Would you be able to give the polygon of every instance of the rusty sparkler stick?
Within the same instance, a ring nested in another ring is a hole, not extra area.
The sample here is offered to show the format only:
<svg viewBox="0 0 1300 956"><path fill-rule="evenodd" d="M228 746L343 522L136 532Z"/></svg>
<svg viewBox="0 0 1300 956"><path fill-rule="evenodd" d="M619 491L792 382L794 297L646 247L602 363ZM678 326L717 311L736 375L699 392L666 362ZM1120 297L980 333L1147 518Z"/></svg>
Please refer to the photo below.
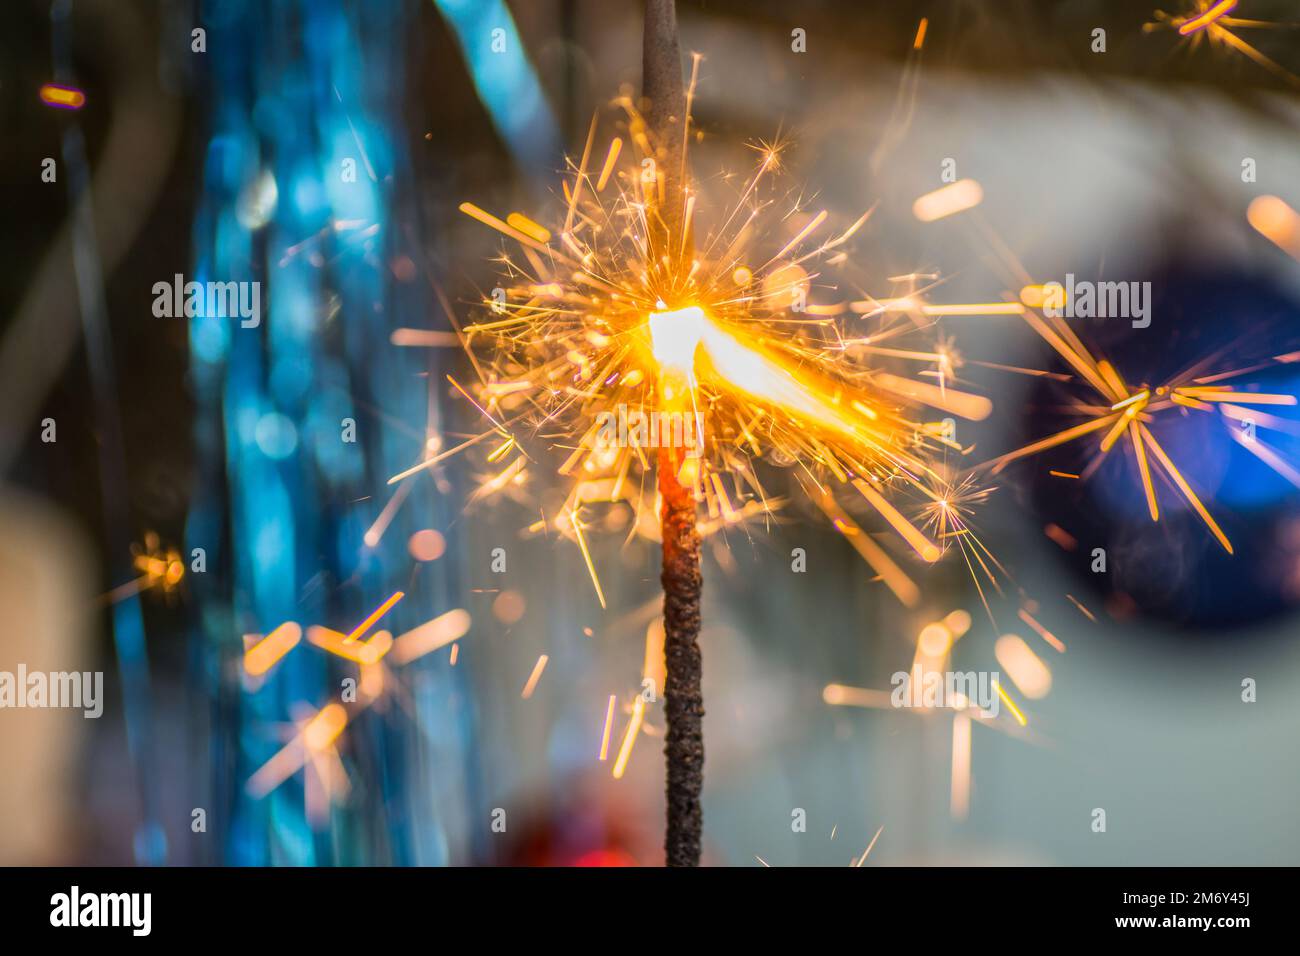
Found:
<svg viewBox="0 0 1300 956"><path fill-rule="evenodd" d="M696 525L696 505L692 489L683 485L678 475L685 460L682 448L662 447L658 453L658 485L662 501L661 512L666 674L664 691L667 726L665 749L667 813L665 848L667 866L699 866L702 819L700 800L703 781L703 737L702 660L699 645L701 584L700 539ZM645 117L659 156L656 164L663 192L657 218L650 221L650 239L656 255L669 269L690 259L683 213L688 178L685 160L687 109L684 93L674 0L647 0L643 42L643 95L648 102Z"/></svg>

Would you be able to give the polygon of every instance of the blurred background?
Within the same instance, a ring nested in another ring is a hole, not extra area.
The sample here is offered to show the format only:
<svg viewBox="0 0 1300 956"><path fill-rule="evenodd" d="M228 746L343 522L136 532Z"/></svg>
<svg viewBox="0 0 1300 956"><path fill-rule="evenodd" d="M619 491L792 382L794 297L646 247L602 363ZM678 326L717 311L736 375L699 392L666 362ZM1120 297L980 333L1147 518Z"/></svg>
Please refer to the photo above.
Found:
<svg viewBox="0 0 1300 956"><path fill-rule="evenodd" d="M0 709L0 863L652 865L663 861L662 702L649 703L620 778L599 757L603 732L618 752L654 646L659 550L612 510L591 544L609 599L603 611L572 541L528 533L546 485L468 505L483 463L459 455L397 487L387 477L478 432L477 413L445 381L470 369L452 334L494 282L499 238L456 211L461 201L541 217L562 206L558 173L621 88L639 85L642 5L634 0L154 0L18 0L6 5L0 44L4 219L0 312L0 669L104 671L107 702L100 720L61 710ZM874 842L868 864L1293 864L1297 859L1300 514L1297 487L1217 430L1191 420L1170 430L1166 445L1209 499L1236 552L1226 556L1191 511L1173 506L1153 525L1127 458L1080 483L1052 478L1087 463L1077 447L1007 469L978 516L979 533L1009 574L988 612L959 559L925 571L920 606L902 608L819 511L793 500L777 522L732 528L705 541L706 864L848 865ZM1247 221L1251 200L1269 194L1300 207L1300 3L1240 0L1241 47L1180 36L1169 20L1198 11L1186 0L1031 0L777 3L679 2L682 49L703 53L695 105L697 175L752 162L748 142L789 136L785 163L795 184L849 219L879 203L854 253L869 275L938 274L942 301L997 301L1035 281L1076 277L1152 281L1153 326L1080 322L1080 332L1135 382L1154 382L1219 349L1222 369L1261 366L1251 383L1293 394L1300 323L1300 265ZM913 663L923 628L959 611L970 621L951 649L952 669L1013 672L997 649L1008 632L1030 641L1050 677L1018 695L1027 726L989 728L940 710L894 710L876 696ZM381 625L397 635L432 622L438 649L384 673L333 656L303 637L267 674L250 674L243 652L287 621L347 632L398 589L406 594ZM979 462L1061 428L1061 382L972 364L962 380L993 399L996 414L960 437ZM158 317L154 285L184 279L261 283L261 325L249 330L225 315ZM1008 317L952 320L945 328L967 358L986 363L1067 371L1021 322ZM329 743L292 764L292 741L350 678L382 689ZM946 159L984 188L978 209L934 224L916 221L912 201L939 186ZM1300 461L1300 416L1282 407L1275 448ZM808 573L791 574L791 549L805 549ZM1067 651L1038 638L1023 609Z"/></svg>

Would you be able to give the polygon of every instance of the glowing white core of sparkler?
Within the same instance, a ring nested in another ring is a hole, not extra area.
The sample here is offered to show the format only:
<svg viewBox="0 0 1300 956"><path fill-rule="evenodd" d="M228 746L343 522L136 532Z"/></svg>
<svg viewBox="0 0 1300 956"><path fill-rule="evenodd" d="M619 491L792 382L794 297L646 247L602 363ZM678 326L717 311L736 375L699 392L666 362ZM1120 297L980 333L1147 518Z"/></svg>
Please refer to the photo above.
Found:
<svg viewBox="0 0 1300 956"><path fill-rule="evenodd" d="M692 382L694 375L694 356L705 330L706 320L703 310L697 306L690 306L679 310L653 313L648 320L654 356L664 369L684 373Z"/></svg>
<svg viewBox="0 0 1300 956"><path fill-rule="evenodd" d="M673 388L675 377L684 376L688 390L695 388L695 355L702 346L717 374L734 388L758 399L767 401L853 438L861 438L856 422L838 410L824 397L817 394L774 360L751 348L718 325L697 305L677 310L653 313L648 320L654 355L665 374L665 402L670 405L680 403L684 396Z"/></svg>

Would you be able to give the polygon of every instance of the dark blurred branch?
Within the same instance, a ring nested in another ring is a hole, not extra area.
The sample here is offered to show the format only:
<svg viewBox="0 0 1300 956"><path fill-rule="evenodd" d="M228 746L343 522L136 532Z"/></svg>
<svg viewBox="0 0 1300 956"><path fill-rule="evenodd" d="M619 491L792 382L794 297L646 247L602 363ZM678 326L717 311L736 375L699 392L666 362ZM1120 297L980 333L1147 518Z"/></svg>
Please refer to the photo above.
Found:
<svg viewBox="0 0 1300 956"><path fill-rule="evenodd" d="M81 200L89 210L73 210L40 264L0 344L0 381L5 382L5 401L0 404L0 475L6 473L40 408L80 342L79 298L73 276L75 224L81 214L92 220L103 275L109 278L131 247L160 194L177 147L181 122L180 105L158 87L158 59L150 54L157 39L134 5L116 0L78 0L73 9L77 34L94 36L97 42L79 47L79 52L102 55L107 62L99 65L111 82L112 102L88 104L87 109L111 109L112 120L89 190ZM60 166L56 188L39 183L39 168L31 171L33 189L67 188L69 171ZM148 288L141 290L140 302L150 302Z"/></svg>

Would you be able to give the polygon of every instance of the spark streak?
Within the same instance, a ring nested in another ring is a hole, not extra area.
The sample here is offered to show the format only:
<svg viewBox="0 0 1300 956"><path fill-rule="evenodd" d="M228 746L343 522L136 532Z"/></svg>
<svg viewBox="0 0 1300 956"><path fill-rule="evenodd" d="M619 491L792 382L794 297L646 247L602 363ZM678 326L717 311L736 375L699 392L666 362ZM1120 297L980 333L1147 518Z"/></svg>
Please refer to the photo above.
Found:
<svg viewBox="0 0 1300 956"><path fill-rule="evenodd" d="M634 745L640 732L645 710L645 702L643 697L639 694L634 698L633 709L612 773L613 779L622 779Z"/></svg>
<svg viewBox="0 0 1300 956"><path fill-rule="evenodd" d="M389 610L405 596L403 592L398 591L392 595L369 615L350 632L345 636L344 644L351 644L368 631L370 627L386 614Z"/></svg>
<svg viewBox="0 0 1300 956"><path fill-rule="evenodd" d="M1038 454L1104 430L1093 467L1120 441L1126 439L1139 473L1141 488L1153 523L1161 517L1155 482L1157 476L1168 480L1229 555L1234 551L1229 539L1182 472L1159 443L1153 429L1158 419L1180 409L1210 414L1217 408L1232 409L1242 405L1293 406L1298 402L1294 395L1250 391L1216 383L1254 369L1237 370L1208 376L1203 373L1205 361L1157 386L1130 387L1110 361L1092 355L1062 318L1048 312L1042 317L1027 307L1022 317L1075 371L1096 393L1101 405L1078 401L1075 406L1089 417L1081 423L1003 455L983 465L996 475L1013 461ZM1291 427L1284 420L1260 414L1260 427ZM1290 466L1278 459L1273 469L1285 477ZM1224 419L1239 414L1225 411ZM1260 459L1271 464L1268 454Z"/></svg>
<svg viewBox="0 0 1300 956"><path fill-rule="evenodd" d="M302 635L302 627L291 620L280 625L259 641L244 652L244 670L251 676L260 676L266 673L282 658L300 642Z"/></svg>
<svg viewBox="0 0 1300 956"><path fill-rule="evenodd" d="M246 790L251 796L260 798L269 793L303 767L311 755L331 750L334 742L342 732L348 721L347 712L340 703L333 702L328 704L302 725L298 736L273 756L250 777L246 785Z"/></svg>
<svg viewBox="0 0 1300 956"><path fill-rule="evenodd" d="M993 681L992 685L1003 702L1008 708L1021 726L1027 726L1027 721L1024 715L1014 702L997 681Z"/></svg>
<svg viewBox="0 0 1300 956"><path fill-rule="evenodd" d="M928 25L928 18L922 17L920 21L914 38L913 47L914 50L920 50L924 47Z"/></svg>
<svg viewBox="0 0 1300 956"><path fill-rule="evenodd" d="M1215 5L1200 15L1185 21L1178 27L1179 34L1185 36L1207 27L1212 23L1225 15L1236 7L1238 0L1220 0Z"/></svg>
<svg viewBox="0 0 1300 956"><path fill-rule="evenodd" d="M916 199L912 208L914 216L921 222L932 222L973 208L982 202L983 192L981 185L973 179L962 179L926 194Z"/></svg>
<svg viewBox="0 0 1300 956"><path fill-rule="evenodd" d="M861 867L876 843L884 828L882 824L876 832L861 856L856 860L855 867Z"/></svg>
<svg viewBox="0 0 1300 956"><path fill-rule="evenodd" d="M1300 261L1300 214L1279 197L1270 195L1256 197L1250 204L1247 213L1248 222L1257 231L1294 258Z"/></svg>
<svg viewBox="0 0 1300 956"><path fill-rule="evenodd" d="M80 110L87 100L83 92L75 88L54 84L44 84L39 91L39 97L45 104L61 109Z"/></svg>
<svg viewBox="0 0 1300 956"><path fill-rule="evenodd" d="M548 655L542 654L538 659L521 693L521 699L529 699L532 695L549 660Z"/></svg>
<svg viewBox="0 0 1300 956"><path fill-rule="evenodd" d="M952 761L951 778L950 811L954 819L963 820L968 816L970 795L971 749L971 718L966 713L956 713L953 718Z"/></svg>
<svg viewBox="0 0 1300 956"><path fill-rule="evenodd" d="M405 664L435 651L464 637L471 625L471 617L464 609L453 609L397 637L392 652L392 657L398 664Z"/></svg>
<svg viewBox="0 0 1300 956"><path fill-rule="evenodd" d="M607 761L611 734L617 698L616 695L610 695L608 702L606 715L602 735L599 760L603 762Z"/></svg>

